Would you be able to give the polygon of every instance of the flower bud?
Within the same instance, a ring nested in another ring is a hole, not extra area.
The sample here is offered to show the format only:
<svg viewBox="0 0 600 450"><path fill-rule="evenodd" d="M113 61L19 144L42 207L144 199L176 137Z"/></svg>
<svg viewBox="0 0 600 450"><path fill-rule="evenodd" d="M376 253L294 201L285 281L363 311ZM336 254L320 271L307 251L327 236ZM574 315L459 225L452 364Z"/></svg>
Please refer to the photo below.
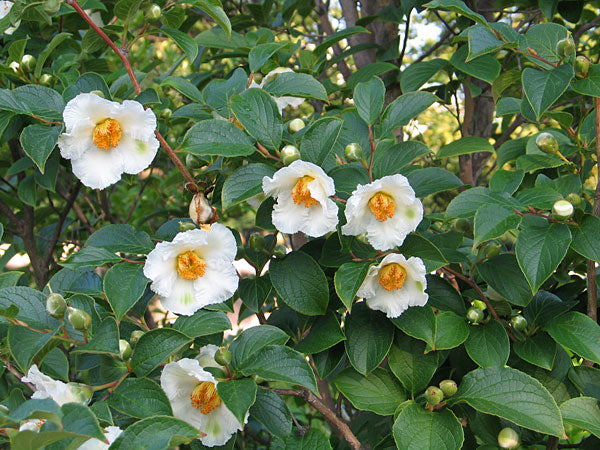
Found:
<svg viewBox="0 0 600 450"><path fill-rule="evenodd" d="M130 341L132 345L135 345L138 341L144 334L144 331L140 330L133 330L130 336Z"/></svg>
<svg viewBox="0 0 600 450"><path fill-rule="evenodd" d="M82 331L86 331L90 329L91 323L91 316L86 312L80 309L69 307L67 308L68 314L68 320L71 325L75 330Z"/></svg>
<svg viewBox="0 0 600 450"><path fill-rule="evenodd" d="M42 74L39 79L39 83L44 86L50 86L53 77L49 74Z"/></svg>
<svg viewBox="0 0 600 450"><path fill-rule="evenodd" d="M20 64L18 62L14 61L9 64L9 68L11 68L15 73L19 72L20 68Z"/></svg>
<svg viewBox="0 0 600 450"><path fill-rule="evenodd" d="M519 445L520 441L519 436L515 430L509 427L508 427L501 430L498 435L498 443L501 448L506 449L514 449Z"/></svg>
<svg viewBox="0 0 600 450"><path fill-rule="evenodd" d="M475 324L479 323L480 322L484 319L484 312L480 309L476 307L470 307L467 311L466 316L469 322Z"/></svg>
<svg viewBox="0 0 600 450"><path fill-rule="evenodd" d="M120 359L124 361L128 359L131 355L132 351L132 348L129 342L123 339L119 339L119 347Z"/></svg>
<svg viewBox="0 0 600 450"><path fill-rule="evenodd" d="M546 153L550 154L554 154L558 153L559 149L559 145L557 140L552 134L547 132L539 133L536 139L536 144L540 150Z"/></svg>
<svg viewBox="0 0 600 450"><path fill-rule="evenodd" d="M575 64L575 70L577 75L583 77L587 76L589 70L590 62L585 56L580 55L576 57Z"/></svg>
<svg viewBox="0 0 600 450"><path fill-rule="evenodd" d="M291 145L286 145L281 149L280 153L282 160L283 164L287 166L296 160L300 159L300 152L295 146Z"/></svg>
<svg viewBox="0 0 600 450"><path fill-rule="evenodd" d="M152 4L146 9L145 16L149 21L155 21L159 20L162 14L162 10L160 6L156 4Z"/></svg>
<svg viewBox="0 0 600 450"><path fill-rule="evenodd" d="M169 108L164 108L160 113L161 116L165 118L170 118L172 114L172 110Z"/></svg>
<svg viewBox="0 0 600 450"><path fill-rule="evenodd" d="M228 366L231 362L232 358L232 354L231 353L227 348L221 347L216 351L214 358L217 363L222 366Z"/></svg>
<svg viewBox="0 0 600 450"><path fill-rule="evenodd" d="M345 148L345 155L347 160L350 161L362 161L364 156L362 150L361 146L357 143L349 143Z"/></svg>
<svg viewBox="0 0 600 450"><path fill-rule="evenodd" d="M274 248L273 252L273 256L278 259L284 258L286 256L287 252L287 250L285 246L283 245L278 245Z"/></svg>
<svg viewBox="0 0 600 450"><path fill-rule="evenodd" d="M89 92L102 98L105 98L105 95L103 91L99 90L93 90Z"/></svg>
<svg viewBox="0 0 600 450"><path fill-rule="evenodd" d="M463 218L458 218L453 224L453 226L454 230L462 234L472 233L472 226L471 222L467 219Z"/></svg>
<svg viewBox="0 0 600 450"><path fill-rule="evenodd" d="M181 232L183 232L195 229L197 228L195 224L191 222L184 221L180 221L179 224L180 233Z"/></svg>
<svg viewBox="0 0 600 450"><path fill-rule="evenodd" d="M479 300L473 300L472 302L472 306L473 306L483 311L484 311L487 309L487 305L483 301Z"/></svg>
<svg viewBox="0 0 600 450"><path fill-rule="evenodd" d="M262 251L265 248L266 244L266 240L264 236L262 234L258 233L254 233L250 235L249 242L250 246L254 251L258 252Z"/></svg>
<svg viewBox="0 0 600 450"><path fill-rule="evenodd" d="M561 220L567 220L571 218L574 212L574 207L569 201L565 200L559 200L554 203L552 210L552 214L556 219Z"/></svg>
<svg viewBox="0 0 600 450"><path fill-rule="evenodd" d="M28 54L24 54L21 60L21 65L23 69L27 72L32 72L35 68L36 62L36 58L32 55Z"/></svg>
<svg viewBox="0 0 600 450"><path fill-rule="evenodd" d="M362 233L356 236L356 240L362 244L369 245L369 242L367 237L367 233Z"/></svg>
<svg viewBox="0 0 600 450"><path fill-rule="evenodd" d="M441 402L444 398L444 394L440 388L433 386L429 386L425 392L425 398L427 402L428 406L435 406Z"/></svg>
<svg viewBox="0 0 600 450"><path fill-rule="evenodd" d="M299 118L296 118L289 122L288 127L289 132L293 134L294 134L301 130L305 127L305 124L303 120Z"/></svg>
<svg viewBox="0 0 600 450"><path fill-rule="evenodd" d="M246 253L244 248L243 245L238 245L235 259L242 259L245 257Z"/></svg>
<svg viewBox="0 0 600 450"><path fill-rule="evenodd" d="M457 391L457 385L455 381L448 379L447 379L440 382L439 386L443 393L445 398L447 398L453 396Z"/></svg>
<svg viewBox="0 0 600 450"><path fill-rule="evenodd" d="M521 315L514 315L510 320L511 325L515 330L522 331L526 329L528 324L527 320Z"/></svg>
<svg viewBox="0 0 600 450"><path fill-rule="evenodd" d="M194 155L190 153L189 152L186 156L185 161L186 165L188 168L193 169L197 168L201 166L201 162L199 158Z"/></svg>
<svg viewBox="0 0 600 450"><path fill-rule="evenodd" d="M485 246L484 251L486 258L490 259L495 257L499 255L500 253L500 246L490 243Z"/></svg>
<svg viewBox="0 0 600 450"><path fill-rule="evenodd" d="M569 193L566 200L570 202L575 208L580 208L583 202L582 198L577 194L575 193Z"/></svg>
<svg viewBox="0 0 600 450"><path fill-rule="evenodd" d="M66 302L62 295L56 293L52 293L47 297L46 304L46 310L50 316L58 319L62 319L64 317L64 313L67 307Z"/></svg>
<svg viewBox="0 0 600 450"><path fill-rule="evenodd" d="M193 196L189 206L189 215L192 220L195 224L203 224L208 222L213 216L213 210L210 204L202 192L199 192Z"/></svg>
<svg viewBox="0 0 600 450"><path fill-rule="evenodd" d="M53 16L57 14L60 9L62 2L62 0L46 0L44 3L44 10L49 16Z"/></svg>
<svg viewBox="0 0 600 450"><path fill-rule="evenodd" d="M80 383L72 382L67 383L67 384L72 394L77 397L78 401L83 404L88 404L92 398L93 394L93 390L90 386Z"/></svg>
<svg viewBox="0 0 600 450"><path fill-rule="evenodd" d="M575 43L571 35L570 35L565 38L559 40L556 46L556 50L557 54L561 57L566 57L570 56L574 54L576 49L575 47Z"/></svg>

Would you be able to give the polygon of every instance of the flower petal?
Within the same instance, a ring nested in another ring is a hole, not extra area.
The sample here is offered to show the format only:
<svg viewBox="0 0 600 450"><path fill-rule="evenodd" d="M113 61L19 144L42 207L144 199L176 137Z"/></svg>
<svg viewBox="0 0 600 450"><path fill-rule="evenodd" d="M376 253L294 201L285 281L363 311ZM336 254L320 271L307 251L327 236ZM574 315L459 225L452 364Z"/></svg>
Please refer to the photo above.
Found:
<svg viewBox="0 0 600 450"><path fill-rule="evenodd" d="M55 380L39 371L37 365L33 364L26 375L21 378L21 381L30 383L34 385L35 391L31 398L50 398L61 406L66 403L74 402L78 403L78 399L73 393L67 384L57 380Z"/></svg>
<svg viewBox="0 0 600 450"><path fill-rule="evenodd" d="M222 260L217 260L208 262L205 275L193 281L193 285L196 310L208 305L213 304L220 303L232 297L238 286L239 278L236 270L231 261Z"/></svg>
<svg viewBox="0 0 600 450"><path fill-rule="evenodd" d="M200 364L203 368L207 367L222 368L224 367L220 365L215 361L215 355L219 348L218 346L212 344L208 344L199 349L199 353L196 357Z"/></svg>
<svg viewBox="0 0 600 450"><path fill-rule="evenodd" d="M109 150L107 151L93 147L88 149L78 158L72 160L72 170L76 177L80 179L83 184L94 189L104 189L120 180L123 169L123 161L120 153Z"/></svg>
<svg viewBox="0 0 600 450"><path fill-rule="evenodd" d="M242 430L243 426L225 405L223 402L217 408L210 413L204 416L204 420L199 429L207 435L200 438L203 445L210 447L221 445L224 445L231 437L235 433Z"/></svg>
<svg viewBox="0 0 600 450"><path fill-rule="evenodd" d="M133 100L125 100L119 107L118 111L114 117L121 125L124 132L134 139L146 142L153 138L157 125L157 121L154 112L150 109L145 109L141 103Z"/></svg>
<svg viewBox="0 0 600 450"><path fill-rule="evenodd" d="M119 143L118 147L112 150L121 154L123 163L123 172L130 174L136 174L147 168L151 163L155 157L159 147L159 142L153 135L146 141L135 139L126 134L123 134Z"/></svg>
<svg viewBox="0 0 600 450"><path fill-rule="evenodd" d="M218 223L212 224L209 232L206 237L206 244L203 251L203 257L208 261L215 259L223 259L231 262L235 259L237 252L237 244L233 233L225 226Z"/></svg>
<svg viewBox="0 0 600 450"><path fill-rule="evenodd" d="M81 157L88 149L92 150L96 149L93 143L93 131L94 125L90 122L84 121L80 121L72 127L69 133L65 132L60 135L57 142L60 150L61 156L66 159L76 159Z"/></svg>
<svg viewBox="0 0 600 450"><path fill-rule="evenodd" d="M107 100L95 94L89 93L81 93L69 101L65 107L63 115L66 131L69 132L76 126L82 122L94 126L99 122L107 118L114 118L118 113L120 107L119 103Z"/></svg>

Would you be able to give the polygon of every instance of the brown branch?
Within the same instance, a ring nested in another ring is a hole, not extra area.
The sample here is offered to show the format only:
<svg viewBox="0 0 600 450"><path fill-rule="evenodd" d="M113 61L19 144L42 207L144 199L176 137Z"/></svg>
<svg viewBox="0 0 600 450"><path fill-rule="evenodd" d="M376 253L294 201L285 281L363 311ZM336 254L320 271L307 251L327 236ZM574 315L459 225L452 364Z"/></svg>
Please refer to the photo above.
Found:
<svg viewBox="0 0 600 450"><path fill-rule="evenodd" d="M328 8L323 5L322 0L316 0L316 5L319 16L323 30L324 34L327 36L334 34L334 30L329 19L328 12ZM340 72L343 76L346 82L352 74L350 69L344 59L340 59L336 64ZM339 43L335 43L332 47L333 52L336 57L342 54L342 50Z"/></svg>

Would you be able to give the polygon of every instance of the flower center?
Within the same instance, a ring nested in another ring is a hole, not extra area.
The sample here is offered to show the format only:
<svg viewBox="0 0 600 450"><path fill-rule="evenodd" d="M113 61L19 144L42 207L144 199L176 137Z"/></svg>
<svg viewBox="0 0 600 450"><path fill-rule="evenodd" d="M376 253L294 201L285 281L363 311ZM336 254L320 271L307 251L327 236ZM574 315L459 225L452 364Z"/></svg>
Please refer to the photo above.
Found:
<svg viewBox="0 0 600 450"><path fill-rule="evenodd" d="M200 410L204 415L208 414L218 407L222 403L217 393L216 385L213 382L205 381L198 384L192 391L190 395L191 403L193 407Z"/></svg>
<svg viewBox="0 0 600 450"><path fill-rule="evenodd" d="M93 130L93 142L96 147L106 150L117 147L119 144L121 138L122 130L121 126L118 121L108 118L98 123Z"/></svg>
<svg viewBox="0 0 600 450"><path fill-rule="evenodd" d="M301 205L303 202L306 208L310 207L318 203L318 201L311 197L311 193L307 185L315 179L313 177L306 175L299 179L295 185L292 190L292 197L295 204Z"/></svg>
<svg viewBox="0 0 600 450"><path fill-rule="evenodd" d="M381 268L379 272L379 283L385 290L391 291L401 289L404 284L406 277L407 273L404 267L397 263L390 263Z"/></svg>
<svg viewBox="0 0 600 450"><path fill-rule="evenodd" d="M182 278L188 280L195 280L204 275L206 271L206 264L203 259L198 256L194 251L187 251L178 255L176 259L176 270L178 275Z"/></svg>
<svg viewBox="0 0 600 450"><path fill-rule="evenodd" d="M369 200L368 204L369 208L377 220L381 222L385 221L394 216L395 208L395 202L391 196L382 192L378 192Z"/></svg>

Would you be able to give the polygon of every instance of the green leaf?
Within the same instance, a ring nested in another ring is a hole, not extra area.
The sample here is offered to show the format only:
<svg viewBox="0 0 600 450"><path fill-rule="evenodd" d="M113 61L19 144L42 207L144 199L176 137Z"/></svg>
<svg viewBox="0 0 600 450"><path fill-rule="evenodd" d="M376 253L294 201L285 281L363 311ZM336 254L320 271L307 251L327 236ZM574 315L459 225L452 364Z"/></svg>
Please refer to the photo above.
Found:
<svg viewBox="0 0 600 450"><path fill-rule="evenodd" d="M423 61L412 64L409 66L402 72L400 80L402 92L416 91L424 84L430 80L433 76L448 64L448 60L437 58L429 61Z"/></svg>
<svg viewBox="0 0 600 450"><path fill-rule="evenodd" d="M519 49L526 53L530 53L530 48L534 51L536 55L556 65L562 58L557 52L557 44L559 40L567 37L568 31L564 26L554 23L543 23L530 27L525 34L521 34L518 39ZM525 56L529 62L547 69L551 69L553 67L539 59Z"/></svg>
<svg viewBox="0 0 600 450"><path fill-rule="evenodd" d="M46 296L39 291L26 287L18 286L0 289L0 309L7 310L12 304L18 308L18 313L15 318L39 330L51 330L56 329L59 325L59 321L49 316L45 308L46 300Z"/></svg>
<svg viewBox="0 0 600 450"><path fill-rule="evenodd" d="M227 178L223 186L222 194L222 204L224 209L246 200L262 192L262 181L265 176L272 177L275 171L274 167L261 163L243 165Z"/></svg>
<svg viewBox="0 0 600 450"><path fill-rule="evenodd" d="M574 81L571 85L571 88L576 92L584 95L588 95L594 97L600 97L600 64L590 64L588 75L584 78L579 80Z"/></svg>
<svg viewBox="0 0 600 450"><path fill-rule="evenodd" d="M121 320L126 313L130 310L141 297L149 280L143 274L143 264L120 263L110 268L107 272L104 279L103 286L106 297L118 320Z"/></svg>
<svg viewBox="0 0 600 450"><path fill-rule="evenodd" d="M494 172L489 182L489 187L492 191L500 193L505 192L511 195L516 191L521 184L524 178L524 172L520 170L510 171L501 169Z"/></svg>
<svg viewBox="0 0 600 450"><path fill-rule="evenodd" d="M510 345L508 335L503 326L498 321L492 320L485 324L471 326L469 336L465 343L465 348L471 359L481 367L502 367L507 363L510 352Z"/></svg>
<svg viewBox="0 0 600 450"><path fill-rule="evenodd" d="M108 403L110 407L126 415L142 419L148 417L159 415L169 416L173 414L170 403L166 395L157 383L147 378L126 378L108 398Z"/></svg>
<svg viewBox="0 0 600 450"><path fill-rule="evenodd" d="M62 380L68 382L69 380L69 362L63 352L59 348L51 349L44 358L40 368L42 372L47 374L53 378Z"/></svg>
<svg viewBox="0 0 600 450"><path fill-rule="evenodd" d="M325 313L329 300L329 289L325 275L316 261L307 254L299 251L295 251L288 254L285 258L271 260L269 271L272 284L278 295L288 306L298 312L308 315L320 315Z"/></svg>
<svg viewBox="0 0 600 450"><path fill-rule="evenodd" d="M475 136L466 136L442 147L436 154L436 158L453 157L466 154L487 152L492 153L494 152L494 148L487 139Z"/></svg>
<svg viewBox="0 0 600 450"><path fill-rule="evenodd" d="M334 384L338 389L352 404L356 409L367 411L371 411L377 414L384 416L393 414L400 404L406 400L406 396L402 388L395 380L388 370L377 368L365 377L351 368L347 368L334 378Z"/></svg>
<svg viewBox="0 0 600 450"><path fill-rule="evenodd" d="M294 72L284 72L267 82L262 88L275 97L289 96L316 99L328 102L328 98L327 93L323 85L313 77L307 74Z"/></svg>
<svg viewBox="0 0 600 450"><path fill-rule="evenodd" d="M332 34L327 37L317 46L313 52L314 56L317 58L325 53L327 49L334 45L336 43L344 39L347 39L349 36L360 33L371 33L366 28L359 26L353 26L342 29L342 30Z"/></svg>
<svg viewBox="0 0 600 450"><path fill-rule="evenodd" d="M11 271L0 274L0 289L7 287L12 287L16 286L20 278L23 276L24 272L16 271ZM12 308L14 308L14 315L10 315L5 312L5 317L13 318L18 312L18 308L12 304L9 308L12 312Z"/></svg>
<svg viewBox="0 0 600 450"><path fill-rule="evenodd" d="M306 387L316 394L318 393L314 374L308 363L303 355L288 347L277 345L268 345L255 352L251 358L246 358L239 368L243 375L249 376L255 374L268 380L286 382L299 385Z"/></svg>
<svg viewBox="0 0 600 450"><path fill-rule="evenodd" d="M560 405L561 412L564 422L568 423L584 430L588 431L600 439L600 410L598 407L598 399L587 397L579 397L568 400Z"/></svg>
<svg viewBox="0 0 600 450"><path fill-rule="evenodd" d="M200 431L181 420L171 417L157 415L153 417L149 417L134 423L125 429L119 436L111 446L113 450L135 450L139 449L152 450L160 450L184 443L200 437Z"/></svg>
<svg viewBox="0 0 600 450"><path fill-rule="evenodd" d="M220 155L226 157L244 156L251 155L255 150L254 143L245 133L230 122L221 120L204 120L192 126L185 135L180 147L184 151L201 156L208 155Z"/></svg>
<svg viewBox="0 0 600 450"><path fill-rule="evenodd" d="M426 346L424 342L417 340L403 334L399 334L395 343L390 350L388 360L388 364L391 370L410 394L413 398L427 387L435 372L438 366L438 352L432 352L425 354Z"/></svg>
<svg viewBox="0 0 600 450"><path fill-rule="evenodd" d="M545 333L541 332L537 332L534 336L529 337L522 341L515 342L513 345L513 349L516 355L523 359L523 360L547 370L552 370L553 367L557 349L555 341Z"/></svg>
<svg viewBox="0 0 600 450"><path fill-rule="evenodd" d="M35 124L30 125L23 129L20 138L21 145L25 153L33 160L43 175L46 162L56 145L61 128L60 126L49 127Z"/></svg>
<svg viewBox="0 0 600 450"><path fill-rule="evenodd" d="M389 146L378 145L374 154L372 172L375 179L381 178L388 175L392 175L398 173L404 167L411 163L414 159L432 152L423 143L416 141L406 141Z"/></svg>
<svg viewBox="0 0 600 450"><path fill-rule="evenodd" d="M358 83L354 89L354 100L359 116L369 125L374 125L383 109L385 93L385 86L380 77L372 77L368 82Z"/></svg>
<svg viewBox="0 0 600 450"><path fill-rule="evenodd" d="M64 431L94 437L98 439L104 439L104 435L103 431L100 427L96 418L89 408L79 403L67 403L61 406L61 411L63 415L62 420L62 427Z"/></svg>
<svg viewBox="0 0 600 450"><path fill-rule="evenodd" d="M224 12L222 4L220 0L194 0L190 3L196 6L202 10L215 20L220 27L224 30L229 41L231 39L232 29L230 21L226 13Z"/></svg>
<svg viewBox="0 0 600 450"><path fill-rule="evenodd" d="M334 278L334 284L336 292L346 307L347 310L351 310L353 301L357 292L365 278L371 263L365 262L349 262L341 265L339 269L336 272Z"/></svg>
<svg viewBox="0 0 600 450"><path fill-rule="evenodd" d="M332 448L329 438L316 428L310 428L304 433L302 433L295 431L291 433L286 442L285 450L312 450L316 449L321 450L331 450Z"/></svg>
<svg viewBox="0 0 600 450"><path fill-rule="evenodd" d="M64 41L68 38L72 36L71 33L62 32L54 36L48 45L40 53L37 57L36 65L34 73L35 77L38 78L41 76L44 64L50 54Z"/></svg>
<svg viewBox="0 0 600 450"><path fill-rule="evenodd" d="M35 357L44 349L54 336L57 330L47 333L39 333L31 330L23 326L13 325L8 328L8 348L12 356L19 366L23 373L27 373Z"/></svg>
<svg viewBox="0 0 600 450"><path fill-rule="evenodd" d="M143 0L120 0L116 2L114 8L114 12L115 16L125 22L128 22L133 15L138 11L139 7Z"/></svg>
<svg viewBox="0 0 600 450"><path fill-rule="evenodd" d="M262 144L268 149L273 150L278 150L280 145L283 131L282 119L277 106L271 96L261 89L251 88L238 95L231 96L230 107L235 116L248 133Z"/></svg>
<svg viewBox="0 0 600 450"><path fill-rule="evenodd" d="M291 433L292 427L292 421L290 412L284 400L278 395L274 391L262 389L258 389L255 402L250 409L250 416L254 419L263 424L268 431L275 436L284 439Z"/></svg>
<svg viewBox="0 0 600 450"><path fill-rule="evenodd" d="M482 206L488 204L498 204L498 206L503 206L509 209L518 208L522 206L516 200L507 194L493 192L487 188L483 187L475 187L462 192L451 201L446 211L446 218L456 218L461 217L466 218L473 217L478 209Z"/></svg>
<svg viewBox="0 0 600 450"><path fill-rule="evenodd" d="M345 336L340 327L340 323L332 311L327 314L319 317L311 326L309 334L293 348L301 353L308 354L318 353L332 347L341 341L345 340Z"/></svg>
<svg viewBox="0 0 600 450"><path fill-rule="evenodd" d="M253 358L254 353L267 346L274 345L283 345L289 340L289 336L285 332L278 328L270 325L261 325L246 329L234 340L230 347L232 358L231 366L236 369L247 360L245 359Z"/></svg>
<svg viewBox="0 0 600 450"><path fill-rule="evenodd" d="M594 320L579 312L571 311L556 318L548 323L544 328L555 341L586 359L600 363L600 327Z"/></svg>
<svg viewBox="0 0 600 450"><path fill-rule="evenodd" d="M120 252L136 254L146 254L154 249L154 244L146 232L139 231L132 226L127 224L113 224L104 227L96 231L90 236L86 242L86 247L100 247L113 252Z"/></svg>
<svg viewBox="0 0 600 450"><path fill-rule="evenodd" d="M531 68L525 68L522 73L522 83L525 94L538 120L542 115L565 91L574 75L573 67L565 64L557 68L545 71L542 71Z"/></svg>
<svg viewBox="0 0 600 450"><path fill-rule="evenodd" d="M551 224L544 220L539 220L535 224L530 224L521 231L516 242L516 249L515 253L519 264L534 294L544 282L554 271L558 266L564 257L568 249L571 242L571 234L568 227L563 224L553 223Z"/></svg>
<svg viewBox="0 0 600 450"><path fill-rule="evenodd" d="M468 56L468 45L463 45L453 54L449 62L458 70L474 77L492 84L500 74L501 66L498 60L494 57L490 55L483 55L468 61L468 63L466 60Z"/></svg>
<svg viewBox="0 0 600 450"><path fill-rule="evenodd" d="M168 328L153 329L143 335L137 343L132 357L130 363L134 372L138 377L142 377L148 374L164 360L169 356L179 350L180 348L189 343L190 338L178 331Z"/></svg>
<svg viewBox="0 0 600 450"><path fill-rule="evenodd" d="M571 225L570 228L573 238L571 244L572 249L584 257L600 263L600 219L592 215L586 214L579 222L577 225Z"/></svg>
<svg viewBox="0 0 600 450"><path fill-rule="evenodd" d="M269 277L265 276L266 277L245 278L240 281L238 291L241 300L243 301L247 308L254 312L258 312L260 310L271 294L272 288Z"/></svg>
<svg viewBox="0 0 600 450"><path fill-rule="evenodd" d="M177 76L169 76L160 84L163 86L168 86L172 87L182 94L187 97L194 102L204 104L204 98L202 94L198 88L192 83L185 78Z"/></svg>
<svg viewBox="0 0 600 450"><path fill-rule="evenodd" d="M334 156L338 150L343 151L340 139L343 123L341 119L334 117L325 117L314 122L304 133L300 147L301 159L322 166L325 170L329 170L337 166Z"/></svg>
<svg viewBox="0 0 600 450"><path fill-rule="evenodd" d="M461 448L464 440L464 435L462 425L451 410L445 409L438 411L428 411L416 402L412 401L401 410L392 428L397 448L409 450L431 449L442 450L457 450Z"/></svg>
<svg viewBox="0 0 600 450"><path fill-rule="evenodd" d="M448 263L440 250L428 239L415 233L411 233L406 238L401 247L402 254L406 256L413 256L421 258L424 262L428 271L432 271Z"/></svg>
<svg viewBox="0 0 600 450"><path fill-rule="evenodd" d="M419 169L410 171L407 175L407 178L417 197L424 197L436 193L456 188L463 185L462 181L457 176L445 169L437 167L426 167Z"/></svg>
<svg viewBox="0 0 600 450"><path fill-rule="evenodd" d="M446 402L451 406L460 403L466 403L481 412L502 417L522 427L554 436L562 437L564 433L560 412L554 399L538 380L524 373L509 367L504 368L495 367L477 369L465 375L461 382L457 393Z"/></svg>
<svg viewBox="0 0 600 450"><path fill-rule="evenodd" d="M473 246L476 247L481 243L499 237L509 230L517 229L521 222L521 217L516 214L514 210L491 204L482 206L477 210L474 221L474 237Z"/></svg>
<svg viewBox="0 0 600 450"><path fill-rule="evenodd" d="M510 254L502 254L494 258L489 259L477 267L478 274L497 292L513 304L520 306L525 306L531 301L532 295L531 289L518 264L514 255Z"/></svg>
<svg viewBox="0 0 600 450"><path fill-rule="evenodd" d="M523 311L524 316L530 325L544 326L547 322L569 310L578 302L576 301L563 301L558 297L551 293L543 291L539 291Z"/></svg>
<svg viewBox="0 0 600 450"><path fill-rule="evenodd" d="M250 68L250 72L256 72L261 69L263 65L267 62L270 57L274 55L277 51L289 44L285 42L274 43L272 42L270 43L258 44L250 50L248 57L249 64Z"/></svg>
<svg viewBox="0 0 600 450"><path fill-rule="evenodd" d="M198 45L196 41L191 37L187 34L176 29L170 28L162 28L159 30L172 39L176 43L179 48L185 52L189 59L190 63L194 62L198 54Z"/></svg>
<svg viewBox="0 0 600 450"><path fill-rule="evenodd" d="M425 110L434 103L438 99L435 95L428 92L417 91L419 92L409 92L400 96L387 106L381 119L381 137L385 137L397 128L401 126L407 125L409 121Z"/></svg>
<svg viewBox="0 0 600 450"><path fill-rule="evenodd" d="M224 382L218 382L217 387L218 395L228 408L234 415L240 423L245 423L246 414L251 406L253 405L256 399L257 389L256 383L251 378L243 378L245 379L231 380Z"/></svg>
<svg viewBox="0 0 600 450"><path fill-rule="evenodd" d="M428 8L437 9L441 9L451 11L463 16L475 22L483 25L489 27L488 23L484 17L470 9L462 0L434 0L430 2L423 5Z"/></svg>
<svg viewBox="0 0 600 450"><path fill-rule="evenodd" d="M349 361L356 370L365 375L372 371L381 363L388 353L393 341L394 335L394 328L388 319L386 319L383 313L369 309L364 301L355 305L351 314L346 316L345 327L345 331L346 337L345 346Z"/></svg>
<svg viewBox="0 0 600 450"><path fill-rule="evenodd" d="M451 311L460 316L465 315L466 311L464 301L460 293L447 281L439 276L429 274L426 276L427 286L426 290L429 296L428 303L431 306L437 309Z"/></svg>
<svg viewBox="0 0 600 450"><path fill-rule="evenodd" d="M102 321L89 343L78 347L72 350L72 353L80 352L81 353L107 354L112 356L119 355L119 331L115 319L109 316Z"/></svg>
<svg viewBox="0 0 600 450"><path fill-rule="evenodd" d="M63 266L72 269L101 266L108 263L117 263L121 261L121 258L113 252L100 247L85 247L73 254L66 260L60 263Z"/></svg>
<svg viewBox="0 0 600 450"><path fill-rule="evenodd" d="M173 325L174 329L192 338L210 335L231 329L231 323L225 312L219 311L208 311L200 309L190 316L179 316Z"/></svg>
<svg viewBox="0 0 600 450"><path fill-rule="evenodd" d="M107 100L111 98L111 94L105 80L99 74L92 72L87 72L80 76L74 84L65 89L63 93L63 97L65 101L69 101L79 94L82 93L88 93L94 90L98 90L102 92ZM95 33L92 29L91 31Z"/></svg>
<svg viewBox="0 0 600 450"><path fill-rule="evenodd" d="M12 90L0 89L0 110L12 111L18 114L36 115L44 119L53 120L62 120L62 114L65 104L62 97L54 90L43 86L30 84L18 87Z"/></svg>
<svg viewBox="0 0 600 450"><path fill-rule="evenodd" d="M468 51L467 62L473 60L479 56L498 51L505 43L497 37L490 29L480 25L475 25L469 29L468 36Z"/></svg>
<svg viewBox="0 0 600 450"><path fill-rule="evenodd" d="M546 186L534 187L536 188L522 190L517 194L516 198L522 205L542 209L551 209L555 202L563 198L557 191L550 187Z"/></svg>

